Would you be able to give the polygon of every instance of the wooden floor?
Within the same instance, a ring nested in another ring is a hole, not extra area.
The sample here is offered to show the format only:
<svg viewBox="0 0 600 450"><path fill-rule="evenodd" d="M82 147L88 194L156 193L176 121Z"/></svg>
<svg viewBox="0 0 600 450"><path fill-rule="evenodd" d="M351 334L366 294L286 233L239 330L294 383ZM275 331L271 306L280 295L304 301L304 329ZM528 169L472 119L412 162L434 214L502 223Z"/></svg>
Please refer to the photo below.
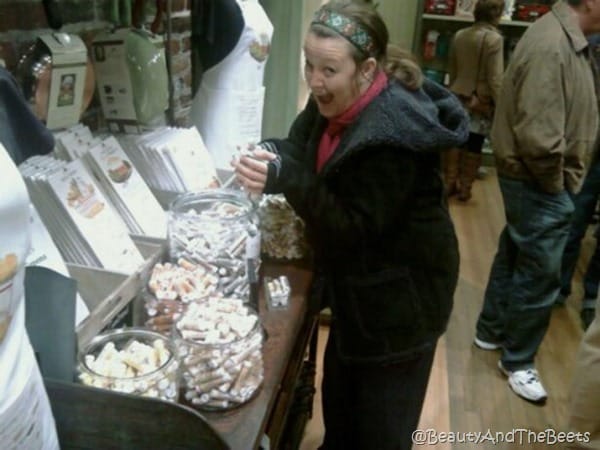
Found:
<svg viewBox="0 0 600 450"><path fill-rule="evenodd" d="M573 287L573 293L566 306L554 309L550 326L537 357L536 364L549 395L546 406L536 406L521 399L512 392L497 367L500 352L479 350L472 345L475 325L481 306L490 268L497 246L497 240L504 223L503 205L495 174L491 168L488 175L475 183L471 201L463 203L451 199L450 206L460 243L461 264L459 285L455 297L455 305L448 330L439 343L420 425L421 429L432 429L437 432L476 433L506 433L518 428L539 432L549 429L558 431L565 429L566 407L575 356L582 333L578 315L582 293L580 281L582 268L589 257L593 244L592 237L586 236ZM415 450L428 448L444 450L455 449L540 449L549 447L547 443L518 442L519 433L514 442L494 443L489 441L481 443L462 443L413 446ZM322 416L320 412L320 391L315 398L315 415L307 425L301 450L314 450L320 445L323 434ZM327 327L321 327L319 361L322 357L322 348L327 335ZM318 366L318 383L322 369ZM526 441L527 435L523 431L521 435ZM464 440L466 436L456 435Z"/></svg>

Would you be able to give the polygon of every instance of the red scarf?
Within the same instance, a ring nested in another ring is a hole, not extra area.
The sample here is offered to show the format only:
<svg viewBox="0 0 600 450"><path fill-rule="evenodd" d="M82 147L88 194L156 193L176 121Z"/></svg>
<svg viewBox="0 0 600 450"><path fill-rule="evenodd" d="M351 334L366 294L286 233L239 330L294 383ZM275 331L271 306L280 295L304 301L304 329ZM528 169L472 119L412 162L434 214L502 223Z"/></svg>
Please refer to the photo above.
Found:
<svg viewBox="0 0 600 450"><path fill-rule="evenodd" d="M378 96L387 85L388 79L384 71L380 71L368 89L344 112L340 115L329 120L328 125L323 134L320 141L318 150L316 168L318 174L333 154L338 146L341 138L341 135L345 128L353 122L359 114L374 98Z"/></svg>

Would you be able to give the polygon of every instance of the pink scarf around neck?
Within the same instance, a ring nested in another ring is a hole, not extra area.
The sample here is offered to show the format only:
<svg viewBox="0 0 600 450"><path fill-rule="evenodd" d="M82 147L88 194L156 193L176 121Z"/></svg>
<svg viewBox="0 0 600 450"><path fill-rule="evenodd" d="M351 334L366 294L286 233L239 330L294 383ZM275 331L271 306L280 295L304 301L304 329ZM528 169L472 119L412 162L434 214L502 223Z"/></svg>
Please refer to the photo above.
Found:
<svg viewBox="0 0 600 450"><path fill-rule="evenodd" d="M317 174L323 167L333 154L338 146L341 138L341 135L345 128L355 120L359 114L374 98L378 96L387 85L388 79L384 71L380 71L370 86L347 110L337 117L330 119L328 125L323 134L320 141L318 150L316 166Z"/></svg>

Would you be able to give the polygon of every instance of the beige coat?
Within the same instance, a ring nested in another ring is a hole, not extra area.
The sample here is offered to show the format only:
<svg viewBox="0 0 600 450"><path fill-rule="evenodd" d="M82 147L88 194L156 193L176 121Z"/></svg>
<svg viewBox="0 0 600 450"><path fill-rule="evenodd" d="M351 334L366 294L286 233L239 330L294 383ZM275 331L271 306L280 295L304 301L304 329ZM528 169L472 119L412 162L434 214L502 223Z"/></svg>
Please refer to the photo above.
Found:
<svg viewBox="0 0 600 450"><path fill-rule="evenodd" d="M504 70L503 57L503 37L493 25L483 22L478 22L469 27L461 30L456 33L451 46L449 64L449 89L460 96L469 97L475 90L482 101L487 102L491 99L496 102L500 91L502 76Z"/></svg>
<svg viewBox="0 0 600 450"><path fill-rule="evenodd" d="M577 23L571 8L562 1L558 1L550 12L531 25L519 41L504 75L500 96L498 100L491 135L493 149L499 174L506 177L532 181L545 192L557 193L565 189L571 192L578 192L593 150L598 121L598 113L593 76L588 53L588 44Z"/></svg>
<svg viewBox="0 0 600 450"><path fill-rule="evenodd" d="M571 387L571 399L568 412L568 431L581 433L589 438L565 445L565 449L600 449L600 420L598 408L600 401L600 297L596 302L596 317L583 337L577 357Z"/></svg>

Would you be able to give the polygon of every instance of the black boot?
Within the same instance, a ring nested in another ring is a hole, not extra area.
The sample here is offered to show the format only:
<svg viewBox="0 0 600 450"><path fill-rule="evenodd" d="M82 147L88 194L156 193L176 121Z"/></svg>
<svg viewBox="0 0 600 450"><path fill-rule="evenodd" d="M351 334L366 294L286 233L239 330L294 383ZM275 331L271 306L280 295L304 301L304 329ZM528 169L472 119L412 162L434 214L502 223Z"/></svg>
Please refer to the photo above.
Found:
<svg viewBox="0 0 600 450"><path fill-rule="evenodd" d="M583 308L581 311L580 316L582 321L583 329L586 330L594 319L595 317L595 308Z"/></svg>

